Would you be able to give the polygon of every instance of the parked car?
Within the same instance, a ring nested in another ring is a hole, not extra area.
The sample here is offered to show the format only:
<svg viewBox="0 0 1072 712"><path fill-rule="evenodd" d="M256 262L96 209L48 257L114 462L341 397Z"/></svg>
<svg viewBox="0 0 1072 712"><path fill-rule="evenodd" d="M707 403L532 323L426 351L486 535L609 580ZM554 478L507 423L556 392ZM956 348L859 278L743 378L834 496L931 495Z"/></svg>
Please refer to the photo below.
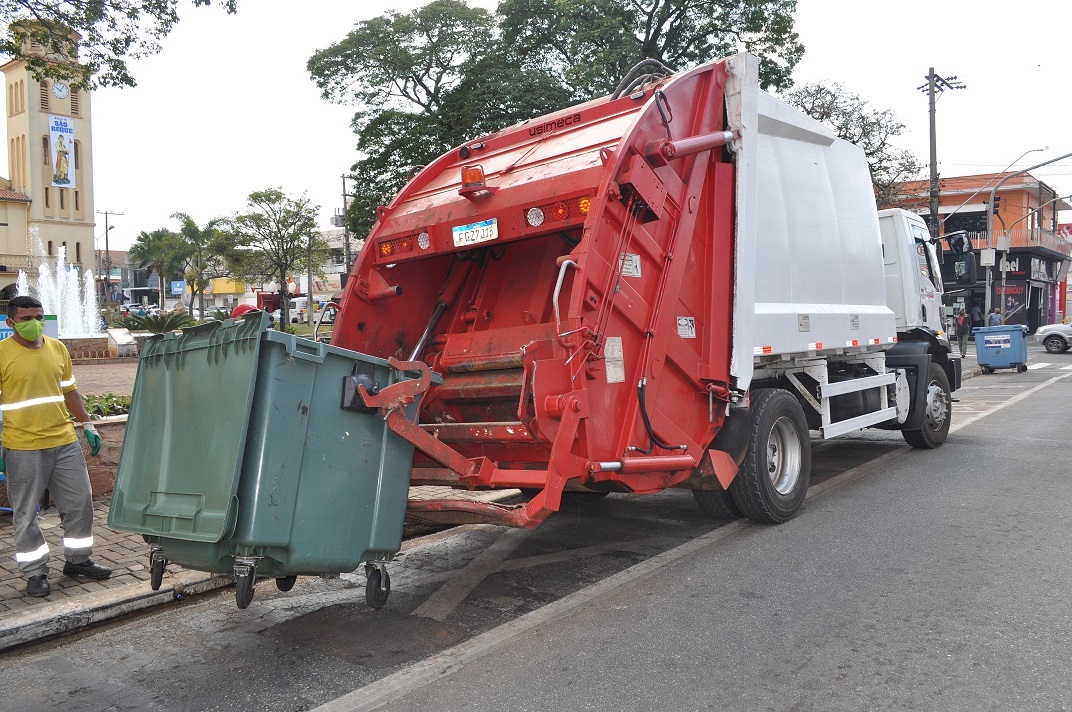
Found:
<svg viewBox="0 0 1072 712"><path fill-rule="evenodd" d="M1046 351L1050 353L1061 353L1068 350L1072 345L1072 324L1051 324L1038 329L1035 335L1036 340L1045 347Z"/></svg>

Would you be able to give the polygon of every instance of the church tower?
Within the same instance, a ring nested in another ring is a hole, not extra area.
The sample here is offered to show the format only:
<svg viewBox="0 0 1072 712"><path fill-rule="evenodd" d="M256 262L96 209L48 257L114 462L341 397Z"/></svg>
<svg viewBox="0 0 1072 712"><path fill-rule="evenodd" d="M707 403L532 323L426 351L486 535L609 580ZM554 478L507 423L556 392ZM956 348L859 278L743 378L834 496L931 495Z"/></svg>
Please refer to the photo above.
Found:
<svg viewBox="0 0 1072 712"><path fill-rule="evenodd" d="M47 255L56 258L65 246L66 262L84 270L96 270L94 254L94 224L90 93L83 90L77 90L66 81L47 78L35 79L23 59L14 59L0 67L5 76L7 112L8 179L0 179L0 297L14 296L14 283L19 269L27 270L31 263L32 248L30 233L36 228ZM27 54L46 55L46 48L27 38Z"/></svg>

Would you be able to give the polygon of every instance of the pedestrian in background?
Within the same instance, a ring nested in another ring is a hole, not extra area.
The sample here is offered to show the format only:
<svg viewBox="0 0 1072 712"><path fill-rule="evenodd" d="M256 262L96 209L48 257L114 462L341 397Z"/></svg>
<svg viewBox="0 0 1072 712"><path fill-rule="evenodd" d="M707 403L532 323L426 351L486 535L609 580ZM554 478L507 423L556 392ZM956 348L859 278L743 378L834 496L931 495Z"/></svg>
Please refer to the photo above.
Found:
<svg viewBox="0 0 1072 712"><path fill-rule="evenodd" d="M26 594L37 598L50 595L49 576L49 549L37 520L37 504L47 488L59 511L63 530L64 574L99 580L109 577L111 569L90 560L93 544L93 503L88 471L68 410L83 424L83 431L94 456L100 451L101 441L77 390L69 351L61 341L44 336L44 314L41 302L31 296L17 296L8 303L6 323L15 333L0 342L0 411L3 415L2 457L13 514L16 563L27 580Z"/></svg>
<svg viewBox="0 0 1072 712"><path fill-rule="evenodd" d="M971 310L972 324L975 327L983 327L984 323L983 312L979 302L975 302Z"/></svg>
<svg viewBox="0 0 1072 712"><path fill-rule="evenodd" d="M958 340L961 358L965 357L967 352L968 339L972 331L972 321L964 309L961 309L956 319L956 333Z"/></svg>
<svg viewBox="0 0 1072 712"><path fill-rule="evenodd" d="M991 327L996 326L1001 326L1001 320L1000 307L994 307L992 313L988 317L987 326Z"/></svg>

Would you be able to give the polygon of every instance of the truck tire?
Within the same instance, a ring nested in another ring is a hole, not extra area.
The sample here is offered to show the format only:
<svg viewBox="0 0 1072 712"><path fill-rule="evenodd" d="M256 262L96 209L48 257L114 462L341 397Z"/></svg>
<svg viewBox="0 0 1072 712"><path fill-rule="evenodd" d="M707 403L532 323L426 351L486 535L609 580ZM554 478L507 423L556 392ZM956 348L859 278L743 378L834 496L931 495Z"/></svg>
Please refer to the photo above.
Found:
<svg viewBox="0 0 1072 712"><path fill-rule="evenodd" d="M741 517L741 513L734 502L732 496L728 491L718 490L692 490L694 498L701 511L707 516L717 519L737 519Z"/></svg>
<svg viewBox="0 0 1072 712"><path fill-rule="evenodd" d="M912 447L922 449L933 449L942 445L947 437L951 422L951 412L952 402L947 375L942 367L935 363L931 363L929 368L923 426L920 430L903 430L902 434L906 442Z"/></svg>
<svg viewBox="0 0 1072 712"><path fill-rule="evenodd" d="M810 478L811 455L809 433L804 413L797 399L782 389L758 389L752 393L749 448L740 471L730 487L733 502L744 516L756 522L781 523L791 519L803 504Z"/></svg>

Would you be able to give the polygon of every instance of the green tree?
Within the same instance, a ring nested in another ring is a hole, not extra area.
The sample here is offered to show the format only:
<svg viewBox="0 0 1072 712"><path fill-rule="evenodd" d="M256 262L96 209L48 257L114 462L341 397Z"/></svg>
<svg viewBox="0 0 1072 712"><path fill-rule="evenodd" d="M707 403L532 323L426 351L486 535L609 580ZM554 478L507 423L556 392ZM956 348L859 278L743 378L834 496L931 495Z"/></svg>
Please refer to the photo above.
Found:
<svg viewBox="0 0 1072 712"><path fill-rule="evenodd" d="M785 88L792 85L791 72L804 53L792 22L797 0L502 0L497 8L504 43L536 59L540 66L570 88L579 100L609 94L632 67L645 58L656 59L678 71L740 51L748 51L760 58L760 77L763 88Z"/></svg>
<svg viewBox="0 0 1072 712"><path fill-rule="evenodd" d="M134 265L140 268L146 268L159 275L159 306L163 310L165 302L165 289L168 277L182 266L186 258L185 246L182 240L174 233L166 228L161 228L148 232L142 231L128 250L128 259Z"/></svg>
<svg viewBox="0 0 1072 712"><path fill-rule="evenodd" d="M387 203L411 174L414 167L423 165L455 145L506 126L569 104L572 95L552 77L531 67L518 53L498 42L494 16L480 8L471 8L457 0L436 0L406 15L393 12L359 23L343 40L313 55L307 69L327 100L359 107L351 124L358 136L357 148L365 158L354 165L356 197L350 208L351 230L364 235L375 221L375 206Z"/></svg>
<svg viewBox="0 0 1072 712"><path fill-rule="evenodd" d="M204 293L213 279L228 275L226 258L228 246L224 233L219 229L228 223L223 217L210 220L202 229L187 213L177 212L171 216L180 221L179 239L185 243L185 261L184 276L192 295L189 308L191 315L193 307L193 296L197 297L200 316L205 317Z"/></svg>
<svg viewBox="0 0 1072 712"><path fill-rule="evenodd" d="M904 132L904 126L890 110L876 110L865 100L836 83L820 83L806 84L788 93L785 100L813 118L831 126L839 137L860 147L866 153L879 209L894 207L910 207L899 194L899 184L919 178L923 167L914 154L893 144L893 140Z"/></svg>
<svg viewBox="0 0 1072 712"><path fill-rule="evenodd" d="M160 51L159 42L168 34L179 19L177 0L5 0L0 5L0 52L11 59L25 59L35 76L69 80L83 88L103 86L136 86L135 82L126 65L127 59L144 57ZM237 0L220 0L216 3L232 14L237 11ZM213 0L190 0L194 6L211 5Z"/></svg>
<svg viewBox="0 0 1072 712"><path fill-rule="evenodd" d="M278 326L282 330L289 321L288 295L286 289L287 278L303 264L311 244L314 265L324 264L331 250L321 237L316 225L317 206L304 194L298 198L288 197L278 187L251 193L247 199L247 211L239 214L227 221L235 243L227 257L233 275L253 281L275 281L279 286L282 317Z"/></svg>

